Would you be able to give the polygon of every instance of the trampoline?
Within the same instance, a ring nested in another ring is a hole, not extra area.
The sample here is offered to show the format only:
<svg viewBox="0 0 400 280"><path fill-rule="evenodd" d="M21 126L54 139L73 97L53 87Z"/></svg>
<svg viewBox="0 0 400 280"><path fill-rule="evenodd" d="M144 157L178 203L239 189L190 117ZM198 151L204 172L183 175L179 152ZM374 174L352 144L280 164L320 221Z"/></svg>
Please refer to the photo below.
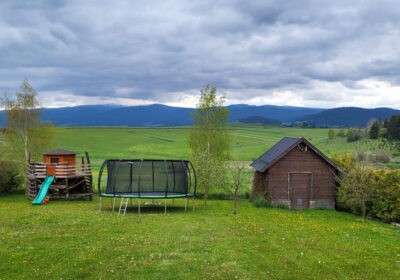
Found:
<svg viewBox="0 0 400 280"><path fill-rule="evenodd" d="M104 161L100 169L98 178L99 208L101 212L102 206L102 197L108 197L112 199L112 209L114 212L115 206L115 202L117 198L121 198L118 214L122 212L125 214L128 206L128 202L134 199L138 199L138 212L140 215L141 203L141 199L164 199L165 214L167 211L167 199L185 198L185 212L187 209L188 199L192 198L193 211L194 209L194 201L196 193L196 176L194 168L190 161L186 160L163 160L141 159L110 159Z"/></svg>

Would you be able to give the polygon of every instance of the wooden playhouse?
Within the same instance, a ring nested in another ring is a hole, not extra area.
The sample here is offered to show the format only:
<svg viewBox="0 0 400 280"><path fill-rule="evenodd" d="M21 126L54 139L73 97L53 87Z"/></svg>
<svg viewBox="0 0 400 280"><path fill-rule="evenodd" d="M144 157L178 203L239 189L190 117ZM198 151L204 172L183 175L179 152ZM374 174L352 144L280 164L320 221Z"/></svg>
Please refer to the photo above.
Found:
<svg viewBox="0 0 400 280"><path fill-rule="evenodd" d="M85 156L81 158L80 162L76 160L76 153L62 149L58 149L47 152L43 154L43 162L39 162L33 163L29 162L27 168L27 173L26 196L30 199L34 199L37 195L41 186L49 176L54 177L54 178L47 194L50 198L69 199L73 199L85 197L92 198L92 172L90 163L89 154L85 151Z"/></svg>

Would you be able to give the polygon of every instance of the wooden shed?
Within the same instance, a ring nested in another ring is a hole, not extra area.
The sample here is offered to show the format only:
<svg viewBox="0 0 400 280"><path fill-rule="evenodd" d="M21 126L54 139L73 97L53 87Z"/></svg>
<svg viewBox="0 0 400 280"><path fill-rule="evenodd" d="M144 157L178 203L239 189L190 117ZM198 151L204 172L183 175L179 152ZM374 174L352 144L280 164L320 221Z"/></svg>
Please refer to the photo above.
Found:
<svg viewBox="0 0 400 280"><path fill-rule="evenodd" d="M299 138L285 137L257 159L250 165L256 169L253 181L253 198L266 198L274 204L282 204L287 206L292 209L319 208L335 208L336 185L336 176L339 171L338 166L304 138Z"/></svg>

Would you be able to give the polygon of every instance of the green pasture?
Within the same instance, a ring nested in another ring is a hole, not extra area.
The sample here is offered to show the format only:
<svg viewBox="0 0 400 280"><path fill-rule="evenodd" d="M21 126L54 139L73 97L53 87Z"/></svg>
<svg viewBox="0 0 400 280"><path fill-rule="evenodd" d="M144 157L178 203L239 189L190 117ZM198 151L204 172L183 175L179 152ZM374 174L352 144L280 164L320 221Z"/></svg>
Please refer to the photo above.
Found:
<svg viewBox="0 0 400 280"><path fill-rule="evenodd" d="M168 159L191 159L190 151L188 143L189 127L167 127L147 128L141 127L55 127L54 139L51 149L61 148L74 151L79 155L83 155L85 150L89 152L92 163L95 183L100 166L105 159L133 158ZM328 139L328 129L312 129L241 125L237 124L228 126L232 140L232 160L240 161L247 165L271 147L285 136L306 138L319 149L329 156L338 153L361 151L376 149L378 140L366 140L350 143L344 138L335 137L332 141ZM253 170L249 167L245 172L243 183L240 193L240 197L248 197L251 190L251 186ZM215 186L209 193L215 197L223 197L226 193L226 188Z"/></svg>
<svg viewBox="0 0 400 280"><path fill-rule="evenodd" d="M136 200L124 217L110 211L110 200L105 201L105 211L98 212L98 199L96 195L93 201L54 201L42 206L32 206L21 192L0 198L0 280L5 279L400 279L400 229L393 225L370 220L362 221L357 216L332 210L314 210L296 211L268 208L257 208L249 200L239 200L238 215L233 216L233 202L229 200L209 200L206 207L201 199L195 201L195 211L184 211L184 200L168 201L168 214L164 215L163 207L142 208L142 215L137 215ZM190 151L187 143L189 127L149 128L111 127L55 127L54 140L51 149L61 148L74 151L81 156L85 150L90 154L95 178L104 159L125 158L190 159ZM248 164L285 136L304 137L329 156L336 153L373 149L377 147L377 141L367 140L350 144L343 138L328 139L327 129L310 129L233 125L229 128L232 136L232 159ZM251 189L252 169L248 168L241 192L243 198Z"/></svg>
<svg viewBox="0 0 400 280"><path fill-rule="evenodd" d="M101 165L104 159L113 158L158 158L190 159L190 150L187 141L190 127L143 128L139 127L55 127L55 133L52 148L62 148L74 151L80 154L87 150L95 167ZM254 160L281 139L286 136L295 137L304 137L329 156L333 154L358 150L367 150L376 145L376 140L366 140L359 142L348 143L345 138L328 139L328 129L310 129L254 126L240 125L231 125L229 129L232 140L232 159L247 162Z"/></svg>
<svg viewBox="0 0 400 280"><path fill-rule="evenodd" d="M0 279L364 279L400 279L400 230L392 225L368 220L364 222L350 214L329 210L292 211L280 209L258 208L247 201L239 201L237 216L232 216L232 201L211 200L206 207L200 200L195 202L195 211L184 211L183 200L169 201L168 215L163 215L163 207L147 210L142 207L142 215L137 215L136 201L125 217L109 211L110 201L105 201L105 210L97 212L98 201L54 201L42 206L33 206L20 194L0 198Z"/></svg>

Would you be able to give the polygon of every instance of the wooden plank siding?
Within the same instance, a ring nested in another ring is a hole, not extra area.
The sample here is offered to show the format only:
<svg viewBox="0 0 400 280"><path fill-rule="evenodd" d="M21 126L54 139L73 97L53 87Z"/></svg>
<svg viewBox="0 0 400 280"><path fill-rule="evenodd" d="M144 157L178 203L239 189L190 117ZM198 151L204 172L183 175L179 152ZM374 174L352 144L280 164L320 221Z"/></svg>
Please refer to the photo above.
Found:
<svg viewBox="0 0 400 280"><path fill-rule="evenodd" d="M274 204L284 204L293 209L298 209L322 207L327 208L335 208L336 184L336 174L340 171L336 164L328 158L309 142L303 138L299 138L285 137L254 161L251 164L256 170L253 181L253 198L266 198Z"/></svg>
<svg viewBox="0 0 400 280"><path fill-rule="evenodd" d="M313 181L312 190L312 197L309 199L330 199L335 197L335 189L334 172L328 163L322 160L315 152L310 149L306 151L302 151L295 148L269 169L267 177L267 190L272 199L288 199L288 174L291 173L311 172Z"/></svg>

